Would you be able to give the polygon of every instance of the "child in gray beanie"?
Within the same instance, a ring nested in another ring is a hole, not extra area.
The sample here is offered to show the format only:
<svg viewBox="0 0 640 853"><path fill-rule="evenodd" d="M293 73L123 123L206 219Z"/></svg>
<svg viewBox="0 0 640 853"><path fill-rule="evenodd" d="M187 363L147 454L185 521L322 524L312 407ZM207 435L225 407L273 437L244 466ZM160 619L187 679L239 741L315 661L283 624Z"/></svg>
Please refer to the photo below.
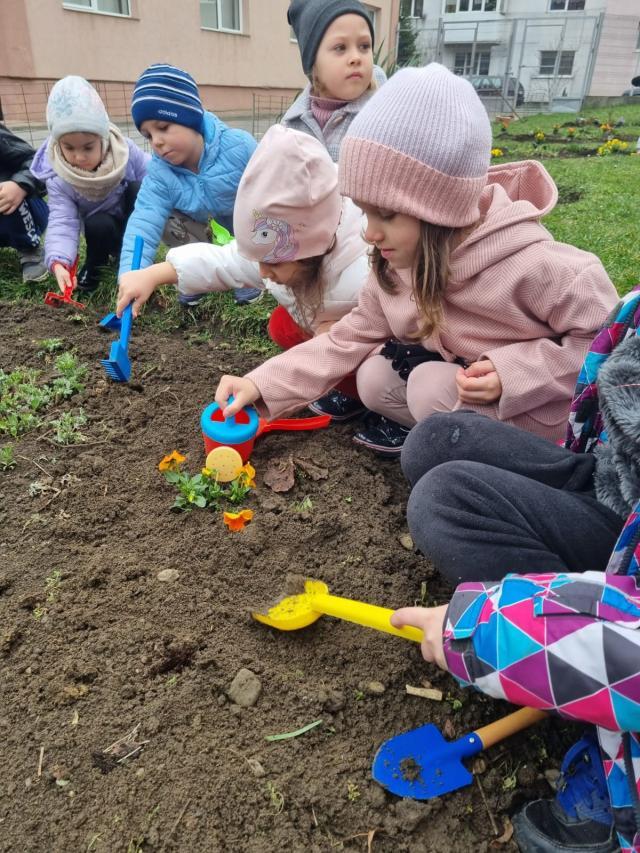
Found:
<svg viewBox="0 0 640 853"><path fill-rule="evenodd" d="M324 144L333 160L337 162L341 142L353 119L371 96L374 90L386 80L384 72L373 64L374 33L371 19L364 5L358 0L292 0L288 12L288 21L295 33L301 55L303 70L310 82L281 120L283 124L316 137Z"/></svg>

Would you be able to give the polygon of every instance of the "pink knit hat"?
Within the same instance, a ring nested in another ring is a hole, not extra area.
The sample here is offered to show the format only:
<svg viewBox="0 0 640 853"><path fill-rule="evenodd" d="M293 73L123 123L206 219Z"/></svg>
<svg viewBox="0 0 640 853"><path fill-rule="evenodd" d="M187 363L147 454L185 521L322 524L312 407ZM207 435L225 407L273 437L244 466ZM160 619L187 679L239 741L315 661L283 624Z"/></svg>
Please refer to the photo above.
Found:
<svg viewBox="0 0 640 853"><path fill-rule="evenodd" d="M471 84L439 64L432 63L422 68L407 68L399 71L375 93L355 118L341 144L339 162L340 192L356 201L386 210L406 214L430 223L452 227L463 227L474 223L479 217L478 201L487 179L492 138L490 124L486 111Z"/></svg>
<svg viewBox="0 0 640 853"><path fill-rule="evenodd" d="M241 254L250 259L270 263L277 263L308 258L326 253L333 242L340 219L342 202L338 189L337 169L323 145L310 135L275 124L267 131L250 160L238 187L234 211L234 232Z"/></svg>

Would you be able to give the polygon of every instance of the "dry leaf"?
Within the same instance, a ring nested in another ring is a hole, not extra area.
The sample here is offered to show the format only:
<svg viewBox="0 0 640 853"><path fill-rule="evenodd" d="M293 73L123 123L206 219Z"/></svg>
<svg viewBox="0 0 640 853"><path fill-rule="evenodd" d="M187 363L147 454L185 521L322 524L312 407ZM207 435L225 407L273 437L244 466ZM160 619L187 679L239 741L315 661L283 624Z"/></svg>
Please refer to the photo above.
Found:
<svg viewBox="0 0 640 853"><path fill-rule="evenodd" d="M295 484L295 469L292 457L290 456L284 459L274 459L269 462L263 477L264 483L275 492L286 492L292 489Z"/></svg>
<svg viewBox="0 0 640 853"><path fill-rule="evenodd" d="M503 835L491 842L491 846L492 848L509 843L512 838L514 831L511 821L508 816L503 816L503 820L504 830Z"/></svg>
<svg viewBox="0 0 640 853"><path fill-rule="evenodd" d="M473 775L481 775L486 771L487 767L487 763L484 757L478 756L473 761L471 770Z"/></svg>
<svg viewBox="0 0 640 853"><path fill-rule="evenodd" d="M442 691L434 688L417 687L406 684L406 690L407 694L424 698L436 701L442 701L443 695Z"/></svg>
<svg viewBox="0 0 640 853"><path fill-rule="evenodd" d="M293 461L303 472L308 477L315 481L323 479L327 479L329 473L327 469L319 465L313 460L306 458L296 457Z"/></svg>
<svg viewBox="0 0 640 853"><path fill-rule="evenodd" d="M449 739L455 739L456 733L454 724L451 718L447 718L443 726L443 734Z"/></svg>
<svg viewBox="0 0 640 853"><path fill-rule="evenodd" d="M77 685L67 685L63 687L63 691L64 696L72 700L76 700L87 694L89 689L86 684L81 684Z"/></svg>

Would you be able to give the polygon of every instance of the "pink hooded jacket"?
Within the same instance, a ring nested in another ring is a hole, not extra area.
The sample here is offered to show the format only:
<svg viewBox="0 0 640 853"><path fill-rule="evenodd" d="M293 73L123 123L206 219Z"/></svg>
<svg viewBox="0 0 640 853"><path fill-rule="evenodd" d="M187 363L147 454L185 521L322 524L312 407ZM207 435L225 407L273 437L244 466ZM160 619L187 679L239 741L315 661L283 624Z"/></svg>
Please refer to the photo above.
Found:
<svg viewBox="0 0 640 853"><path fill-rule="evenodd" d="M460 357L469 363L487 357L494 363L504 389L499 400L491 405L464 406L553 440L562 438L577 374L594 334L617 301L617 294L599 259L592 254L555 241L539 221L557 202L557 188L542 165L532 160L492 167L480 200L480 222L451 253L449 281L444 300L444 321L440 331L421 341L427 349L439 352L448 362ZM414 339L419 323L408 270L398 273L398 288L392 295L382 291L372 272L361 292L358 305L329 331L274 358L247 374L261 392L262 406L271 418L296 410L330 390L337 380L355 369L390 337L408 342Z"/></svg>

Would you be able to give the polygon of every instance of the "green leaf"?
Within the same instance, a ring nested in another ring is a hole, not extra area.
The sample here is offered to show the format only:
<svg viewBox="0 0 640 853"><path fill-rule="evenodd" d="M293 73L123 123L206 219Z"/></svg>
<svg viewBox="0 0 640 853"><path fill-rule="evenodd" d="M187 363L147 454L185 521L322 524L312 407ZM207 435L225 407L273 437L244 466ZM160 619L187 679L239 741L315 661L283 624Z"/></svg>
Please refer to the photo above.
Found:
<svg viewBox="0 0 640 853"><path fill-rule="evenodd" d="M323 720L319 719L308 724L297 730L285 733L265 736L265 740L272 742L273 741L279 741L294 738L304 734L322 724Z"/></svg>

